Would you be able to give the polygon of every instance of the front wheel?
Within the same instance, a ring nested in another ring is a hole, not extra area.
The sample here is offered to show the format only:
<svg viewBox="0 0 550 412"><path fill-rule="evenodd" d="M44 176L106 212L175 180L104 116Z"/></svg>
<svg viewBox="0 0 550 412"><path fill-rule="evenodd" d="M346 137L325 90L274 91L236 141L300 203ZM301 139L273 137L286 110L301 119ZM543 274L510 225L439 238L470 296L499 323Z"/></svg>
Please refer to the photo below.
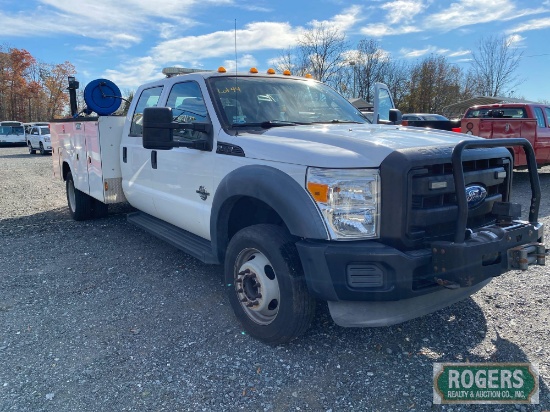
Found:
<svg viewBox="0 0 550 412"><path fill-rule="evenodd" d="M266 343L274 345L288 342L305 332L311 323L315 310L315 300L309 295L295 243L296 239L285 229L274 225L261 224L248 227L238 232L231 240L227 249L225 264L225 278L230 302L237 317L247 332L252 336Z"/></svg>
<svg viewBox="0 0 550 412"><path fill-rule="evenodd" d="M46 153L46 151L45 150L42 142L40 142L39 145L39 150L41 155L45 155Z"/></svg>
<svg viewBox="0 0 550 412"><path fill-rule="evenodd" d="M94 199L85 193L75 188L74 181L71 173L69 172L66 179L66 192L69 209L71 215L74 220L78 221L90 219L92 216L92 207Z"/></svg>
<svg viewBox="0 0 550 412"><path fill-rule="evenodd" d="M28 142L28 146L29 154L35 154L36 152L36 151L32 146L32 144L29 140Z"/></svg>

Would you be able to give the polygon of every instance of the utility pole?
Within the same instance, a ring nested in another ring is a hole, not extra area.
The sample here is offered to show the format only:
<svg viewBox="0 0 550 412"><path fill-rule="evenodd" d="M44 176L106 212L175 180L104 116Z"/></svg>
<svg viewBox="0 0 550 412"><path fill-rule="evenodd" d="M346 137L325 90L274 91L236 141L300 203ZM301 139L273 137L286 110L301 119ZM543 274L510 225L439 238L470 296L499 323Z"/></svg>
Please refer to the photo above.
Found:
<svg viewBox="0 0 550 412"><path fill-rule="evenodd" d="M353 83L352 98L355 98L356 84L355 63L356 65L355 61L349 61L349 65L352 67L353 73Z"/></svg>

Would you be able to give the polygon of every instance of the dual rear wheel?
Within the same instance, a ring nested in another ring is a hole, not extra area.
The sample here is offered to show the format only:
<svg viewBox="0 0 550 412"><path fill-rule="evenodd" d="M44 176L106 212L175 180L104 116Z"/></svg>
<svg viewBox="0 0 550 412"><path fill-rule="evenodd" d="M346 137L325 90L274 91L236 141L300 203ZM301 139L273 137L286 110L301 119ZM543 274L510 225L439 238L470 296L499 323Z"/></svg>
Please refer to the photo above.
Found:
<svg viewBox="0 0 550 412"><path fill-rule="evenodd" d="M66 192L69 211L74 220L79 221L95 218L101 218L106 216L108 212L108 206L76 188L72 174L69 172L66 178Z"/></svg>

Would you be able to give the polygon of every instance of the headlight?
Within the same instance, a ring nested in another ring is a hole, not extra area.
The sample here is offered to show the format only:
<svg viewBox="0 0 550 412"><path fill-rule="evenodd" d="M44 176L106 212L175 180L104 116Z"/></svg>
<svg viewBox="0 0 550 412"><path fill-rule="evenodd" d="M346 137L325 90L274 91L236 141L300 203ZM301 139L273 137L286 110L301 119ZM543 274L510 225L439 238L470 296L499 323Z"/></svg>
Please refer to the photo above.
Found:
<svg viewBox="0 0 550 412"><path fill-rule="evenodd" d="M308 168L307 181L307 188L319 207L331 232L331 236L336 239L373 238L379 237L379 226L380 222L379 209L379 192L380 184L379 171L374 169L330 169Z"/></svg>

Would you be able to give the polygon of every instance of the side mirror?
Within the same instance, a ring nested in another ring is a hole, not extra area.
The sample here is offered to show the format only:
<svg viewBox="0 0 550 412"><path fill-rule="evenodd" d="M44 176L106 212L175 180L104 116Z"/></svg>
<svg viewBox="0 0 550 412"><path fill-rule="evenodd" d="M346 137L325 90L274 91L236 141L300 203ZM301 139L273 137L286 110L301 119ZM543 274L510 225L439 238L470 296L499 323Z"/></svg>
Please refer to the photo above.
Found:
<svg viewBox="0 0 550 412"><path fill-rule="evenodd" d="M389 120L391 124L395 124L400 125L402 122L402 114L400 110L396 109L390 109L389 114Z"/></svg>
<svg viewBox="0 0 550 412"><path fill-rule="evenodd" d="M143 147L147 149L164 150L169 150L175 147L188 147L206 151L211 151L213 147L213 128L211 123L204 122L188 123L183 123L173 122L172 108L168 107L150 107L143 110ZM203 133L206 138L197 140L185 142L174 142L173 133L173 129L187 129Z"/></svg>
<svg viewBox="0 0 550 412"><path fill-rule="evenodd" d="M144 109L142 121L143 121L143 147L147 149L169 150L174 147L173 136L173 128L171 128L172 118L172 109L168 107L150 107Z"/></svg>

